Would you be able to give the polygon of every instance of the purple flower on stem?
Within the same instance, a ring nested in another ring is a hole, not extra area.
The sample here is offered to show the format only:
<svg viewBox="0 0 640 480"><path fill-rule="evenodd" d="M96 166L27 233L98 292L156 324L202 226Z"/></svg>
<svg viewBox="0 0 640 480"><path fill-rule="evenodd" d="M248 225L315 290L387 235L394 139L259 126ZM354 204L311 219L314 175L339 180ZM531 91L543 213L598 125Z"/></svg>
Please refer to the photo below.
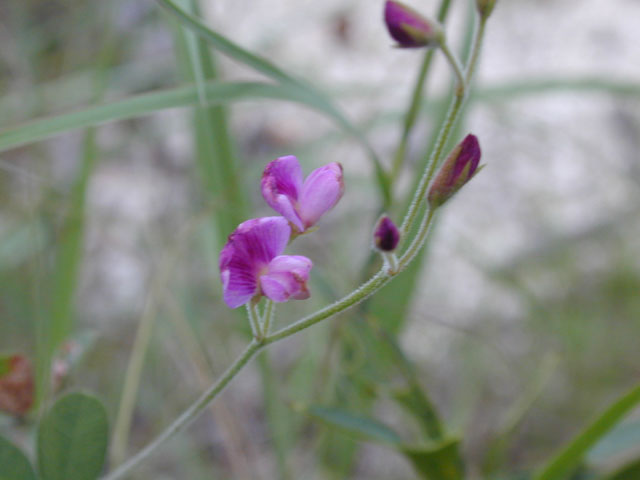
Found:
<svg viewBox="0 0 640 480"><path fill-rule="evenodd" d="M391 252L395 250L400 240L400 232L394 223L387 215L383 215L377 222L374 231L374 244L377 249L383 252Z"/></svg>
<svg viewBox="0 0 640 480"><path fill-rule="evenodd" d="M268 164L263 173L261 183L262 194L267 204L287 219L291 223L298 233L302 233L317 223L320 217L337 203L344 191L342 167L339 163L333 162L315 170L303 181L302 170L296 156L285 156L276 159Z"/></svg>
<svg viewBox="0 0 640 480"><path fill-rule="evenodd" d="M455 147L444 162L432 184L427 197L430 205L435 208L443 204L452 196L479 171L478 166L481 156L481 151L477 137L469 133L459 145Z"/></svg>
<svg viewBox="0 0 640 480"><path fill-rule="evenodd" d="M284 217L265 217L242 222L230 236L219 257L219 264L224 300L230 308L235 308L246 303L256 296L264 295L276 302L284 302L291 298L296 299L306 299L310 295L306 284L312 264L311 260L303 256L281 255L289 242L291 228Z"/></svg>
<svg viewBox="0 0 640 480"><path fill-rule="evenodd" d="M392 38L398 42L398 47L405 48L414 48L436 46L443 42L443 31L438 23L423 16L415 10L400 2L391 0L387 0L385 6L384 18L388 30Z"/></svg>

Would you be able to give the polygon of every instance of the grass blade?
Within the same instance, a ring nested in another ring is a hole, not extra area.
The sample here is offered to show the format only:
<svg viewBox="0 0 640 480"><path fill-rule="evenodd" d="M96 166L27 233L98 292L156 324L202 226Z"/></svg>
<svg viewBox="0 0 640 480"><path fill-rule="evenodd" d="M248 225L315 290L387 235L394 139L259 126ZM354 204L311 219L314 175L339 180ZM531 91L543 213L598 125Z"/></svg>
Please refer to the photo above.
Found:
<svg viewBox="0 0 640 480"><path fill-rule="evenodd" d="M578 466L589 449L593 446L627 414L640 403L640 385L638 385L610 405L600 416L578 435L563 449L535 476L535 480L559 480L567 478L572 471Z"/></svg>
<svg viewBox="0 0 640 480"><path fill-rule="evenodd" d="M192 15L178 7L172 0L158 0L158 2L182 24L204 39L222 53L239 62L250 67L272 79L300 90L300 94L308 97L308 102L315 105L316 109L322 111L335 120L342 128L356 139L366 150L374 166L378 183L386 205L390 204L390 188L388 175L385 171L377 155L362 133L334 106L329 98L310 84L287 73L269 61L250 52L237 45L225 37L209 28Z"/></svg>

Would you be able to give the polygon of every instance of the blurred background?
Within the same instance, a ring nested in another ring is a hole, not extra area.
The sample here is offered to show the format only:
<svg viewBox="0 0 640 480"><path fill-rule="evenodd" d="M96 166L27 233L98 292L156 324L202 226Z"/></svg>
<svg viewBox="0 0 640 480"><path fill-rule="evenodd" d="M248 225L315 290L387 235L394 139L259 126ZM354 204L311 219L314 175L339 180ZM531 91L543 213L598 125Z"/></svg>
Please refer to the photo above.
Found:
<svg viewBox="0 0 640 480"><path fill-rule="evenodd" d="M640 2L633 0L500 0L489 23L474 90L453 143L470 131L479 136L486 168L442 210L424 256L407 283L393 283L364 307L325 322L276 345L249 366L197 422L136 471L131 478L308 479L413 479L410 463L392 450L350 438L313 416L312 405L371 416L411 438L413 425L390 398L399 378L396 370L382 366L387 357L359 336L378 321L391 330L452 434L461 435L470 478L516 478L548 457L616 397L640 380L640 42L637 27ZM217 132L230 131L228 151L237 164L241 205L220 200L214 174L207 170L208 135L200 107L174 108L61 134L46 140L5 149L0 154L0 352L23 351L36 358L44 326L53 321L84 354L65 375L63 388L91 389L106 402L119 447L110 451L114 464L138 450L163 428L230 364L247 341L248 327L242 311L232 312L222 302L216 255L238 221L271 213L260 197L259 179L266 162L285 154L297 154L306 173L333 160L342 162L347 193L314 234L296 241L295 252L313 258L312 300L278 306L278 326L283 326L353 290L362 279L380 203L371 166L362 147L323 116L294 103L254 99L211 110ZM0 134L28 121L194 83L185 47L195 40L153 1L5 0L0 3ZM199 1L203 21L213 29L325 91L363 131L386 166L391 164L422 53L393 48L382 21L383 1L239 0ZM391 215L400 222L404 197L420 172L416 169L438 124L452 78L441 54L437 53L420 119L412 136ZM590 453L589 462L604 472L640 454L640 416L630 417ZM470 2L455 0L446 24L451 46L462 52L472 24ZM263 79L249 69L214 52L211 71L226 81ZM126 374L136 386L124 404L130 406L130 436L122 396ZM411 6L435 16L439 1L413 0ZM384 303L396 287L407 291L403 306ZM0 415L0 431L29 431Z"/></svg>

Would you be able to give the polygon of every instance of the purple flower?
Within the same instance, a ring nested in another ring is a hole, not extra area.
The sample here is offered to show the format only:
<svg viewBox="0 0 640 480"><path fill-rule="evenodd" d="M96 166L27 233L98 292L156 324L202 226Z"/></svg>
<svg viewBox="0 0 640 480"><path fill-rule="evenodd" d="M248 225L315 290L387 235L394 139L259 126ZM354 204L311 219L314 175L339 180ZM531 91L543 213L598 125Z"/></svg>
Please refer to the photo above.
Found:
<svg viewBox="0 0 640 480"><path fill-rule="evenodd" d="M432 184L427 197L430 205L435 208L443 204L477 173L478 169L478 165L481 157L481 151L477 137L470 133L459 145L455 147L444 162Z"/></svg>
<svg viewBox="0 0 640 480"><path fill-rule="evenodd" d="M394 223L387 215L383 215L378 221L374 230L374 244L377 249L383 252L391 252L395 250L399 242L400 236L400 232Z"/></svg>
<svg viewBox="0 0 640 480"><path fill-rule="evenodd" d="M321 216L335 205L341 197L344 191L342 167L339 163L334 162L313 171L304 181L300 164L295 156L285 156L276 159L268 164L263 173L261 183L262 194L266 202L275 210L286 218L295 228L300 233L315 225Z"/></svg>
<svg viewBox="0 0 640 480"><path fill-rule="evenodd" d="M443 38L443 33L442 29L438 23L423 16L413 9L403 3L391 0L387 0L385 6L384 18L388 30L392 38L398 42L398 47L405 48L414 48L436 46L442 42Z"/></svg>
<svg viewBox="0 0 640 480"><path fill-rule="evenodd" d="M264 295L276 302L284 302L291 298L296 299L305 299L310 296L306 284L312 264L311 260L303 256L295 256L281 255L290 240L291 228L284 217L265 217L242 222L230 236L219 257L219 264L224 300L230 308L235 308L246 303L257 295Z"/></svg>

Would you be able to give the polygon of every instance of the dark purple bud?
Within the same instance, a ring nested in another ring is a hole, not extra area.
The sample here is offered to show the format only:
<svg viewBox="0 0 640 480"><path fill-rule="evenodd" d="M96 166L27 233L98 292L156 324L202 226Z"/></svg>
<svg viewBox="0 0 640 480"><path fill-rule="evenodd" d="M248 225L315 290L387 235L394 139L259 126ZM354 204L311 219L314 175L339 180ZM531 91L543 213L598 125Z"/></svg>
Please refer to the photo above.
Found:
<svg viewBox="0 0 640 480"><path fill-rule="evenodd" d="M382 215L376 224L373 235L374 239L374 244L377 249L384 252L391 252L395 250L398 244L400 237L400 233L394 222L386 215Z"/></svg>
<svg viewBox="0 0 640 480"><path fill-rule="evenodd" d="M459 145L455 147L444 162L431 186L427 197L430 205L435 208L443 204L477 173L478 169L478 165L481 157L481 152L477 137L470 133Z"/></svg>
<svg viewBox="0 0 640 480"><path fill-rule="evenodd" d="M408 6L393 0L387 0L385 6L385 22L388 30L392 38L398 42L398 47L405 48L433 47L441 44L444 36L443 30L438 22L426 18L416 11Z"/></svg>
<svg viewBox="0 0 640 480"><path fill-rule="evenodd" d="M477 9L480 14L483 18L487 18L492 12L496 4L496 0L476 0Z"/></svg>

